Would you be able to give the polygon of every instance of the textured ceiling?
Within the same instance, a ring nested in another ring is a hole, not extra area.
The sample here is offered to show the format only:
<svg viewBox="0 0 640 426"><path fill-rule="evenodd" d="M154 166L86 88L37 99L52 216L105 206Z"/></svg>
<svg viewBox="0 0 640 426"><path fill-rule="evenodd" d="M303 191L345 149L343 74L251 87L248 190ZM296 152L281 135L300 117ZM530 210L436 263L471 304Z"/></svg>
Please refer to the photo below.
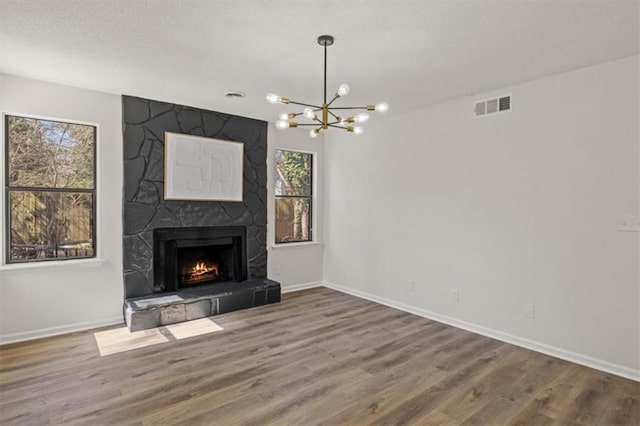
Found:
<svg viewBox="0 0 640 426"><path fill-rule="evenodd" d="M544 76L639 53L639 2L635 0L475 0L340 0L309 1L259 0L244 1L162 0L0 0L0 72L109 92L147 97L273 121L284 108L265 103L265 94L272 91L303 102L320 103L322 96L322 48L315 43L319 34L333 34L337 42L328 49L328 85L332 92L342 81L351 84L351 95L339 101L344 105L374 103L385 99L396 113L458 97L488 91ZM223 93L229 90L240 90L248 94L244 100L226 99Z"/></svg>

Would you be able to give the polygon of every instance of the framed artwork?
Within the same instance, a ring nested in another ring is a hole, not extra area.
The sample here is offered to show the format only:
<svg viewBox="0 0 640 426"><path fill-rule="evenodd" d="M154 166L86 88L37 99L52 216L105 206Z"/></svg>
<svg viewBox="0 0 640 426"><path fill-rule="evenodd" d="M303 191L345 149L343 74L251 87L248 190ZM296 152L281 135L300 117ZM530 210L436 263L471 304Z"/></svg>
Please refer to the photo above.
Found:
<svg viewBox="0 0 640 426"><path fill-rule="evenodd" d="M243 191L243 143L225 141L217 139L169 132L165 132L165 167L164 200L171 200L242 201Z"/></svg>

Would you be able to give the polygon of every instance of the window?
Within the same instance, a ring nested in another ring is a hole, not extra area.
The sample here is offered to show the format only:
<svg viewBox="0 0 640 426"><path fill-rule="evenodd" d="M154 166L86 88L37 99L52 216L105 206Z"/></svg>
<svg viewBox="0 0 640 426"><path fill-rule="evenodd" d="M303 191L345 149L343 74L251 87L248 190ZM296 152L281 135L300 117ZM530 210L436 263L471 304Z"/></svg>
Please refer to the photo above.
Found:
<svg viewBox="0 0 640 426"><path fill-rule="evenodd" d="M286 150L276 149L275 154L275 238L276 244L286 243L312 241L312 174L313 154Z"/></svg>
<svg viewBox="0 0 640 426"><path fill-rule="evenodd" d="M95 257L95 224L96 200L95 177L96 127L87 125L7 115L5 119L6 167L5 181L6 251L7 263L27 262Z"/></svg>

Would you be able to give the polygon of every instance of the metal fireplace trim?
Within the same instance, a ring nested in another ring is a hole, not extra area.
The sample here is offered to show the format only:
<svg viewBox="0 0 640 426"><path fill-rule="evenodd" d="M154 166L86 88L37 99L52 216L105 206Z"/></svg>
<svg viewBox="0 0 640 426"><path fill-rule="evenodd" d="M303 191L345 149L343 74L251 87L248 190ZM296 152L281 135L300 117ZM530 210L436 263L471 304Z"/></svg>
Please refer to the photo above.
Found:
<svg viewBox="0 0 640 426"><path fill-rule="evenodd" d="M158 293L177 290L177 248L183 245L180 241L187 241L191 244L211 245L228 243L230 239L234 241L235 261L235 275L238 282L247 280L248 270L247 261L246 226L208 226L201 227L157 228L153 230L153 270L154 292Z"/></svg>

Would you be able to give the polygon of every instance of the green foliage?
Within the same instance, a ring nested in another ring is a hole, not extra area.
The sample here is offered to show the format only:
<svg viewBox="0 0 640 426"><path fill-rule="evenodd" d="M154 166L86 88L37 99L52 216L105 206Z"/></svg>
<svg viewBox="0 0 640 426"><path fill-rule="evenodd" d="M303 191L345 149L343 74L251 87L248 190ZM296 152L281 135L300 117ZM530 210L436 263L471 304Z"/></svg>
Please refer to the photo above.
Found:
<svg viewBox="0 0 640 426"><path fill-rule="evenodd" d="M279 195L310 195L311 191L311 168L312 154L292 151L276 150L276 170L284 188L284 193Z"/></svg>

